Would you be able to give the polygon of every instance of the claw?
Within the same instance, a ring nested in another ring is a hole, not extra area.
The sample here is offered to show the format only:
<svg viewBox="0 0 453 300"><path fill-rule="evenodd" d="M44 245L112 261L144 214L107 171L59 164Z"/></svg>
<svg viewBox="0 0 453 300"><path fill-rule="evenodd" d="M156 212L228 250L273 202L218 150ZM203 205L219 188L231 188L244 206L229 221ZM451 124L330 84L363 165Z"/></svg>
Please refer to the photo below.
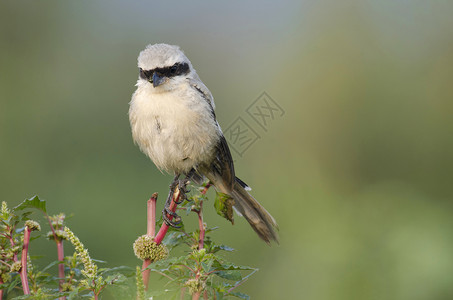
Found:
<svg viewBox="0 0 453 300"><path fill-rule="evenodd" d="M167 208L164 208L162 215L164 221L167 225L172 227L175 228L180 228L182 227L178 225L181 223L181 219L178 215ZM169 219L168 215L173 216L175 220L174 221Z"/></svg>

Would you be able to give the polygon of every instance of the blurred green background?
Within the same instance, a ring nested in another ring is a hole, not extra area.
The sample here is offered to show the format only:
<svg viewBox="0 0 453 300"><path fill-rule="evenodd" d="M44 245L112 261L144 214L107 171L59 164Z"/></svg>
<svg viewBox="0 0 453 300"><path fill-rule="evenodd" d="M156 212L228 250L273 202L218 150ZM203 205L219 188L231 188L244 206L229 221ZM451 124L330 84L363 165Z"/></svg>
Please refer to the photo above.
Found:
<svg viewBox="0 0 453 300"><path fill-rule="evenodd" d="M35 194L47 200L50 213L64 212L75 215L67 222L89 249L92 257L107 260L111 266L140 264L131 251L135 237L145 232L145 202L153 192L160 192L159 211L172 176L161 174L132 142L127 114L128 106L137 76L136 57L146 44L160 42L180 45L216 99L218 121L225 128L241 115L262 137L241 156L235 155L237 174L254 188L253 195L274 215L280 226L280 245L269 247L261 242L242 218L233 227L215 214L212 203L205 206L207 224L221 226L213 238L237 249L230 260L261 268L240 290L258 299L453 299L453 1L260 1L237 2L117 1L4 1L0 3L0 199L14 205ZM264 132L244 111L265 90L287 113L274 120ZM31 247L32 254L52 254L53 246L37 243Z"/></svg>

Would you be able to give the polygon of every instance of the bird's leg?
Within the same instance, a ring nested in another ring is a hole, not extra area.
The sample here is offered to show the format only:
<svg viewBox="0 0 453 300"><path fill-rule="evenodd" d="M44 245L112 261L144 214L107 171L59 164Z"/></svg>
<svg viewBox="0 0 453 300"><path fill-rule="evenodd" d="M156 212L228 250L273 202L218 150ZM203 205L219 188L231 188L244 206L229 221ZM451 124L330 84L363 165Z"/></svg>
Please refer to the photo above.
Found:
<svg viewBox="0 0 453 300"><path fill-rule="evenodd" d="M180 174L177 174L173 180L170 186L170 189L169 194L165 203L162 215L164 222L169 226L176 228L180 228L180 226L178 226L181 222L181 218L174 212L170 209L171 201L172 203L176 187L180 185L180 181L179 178ZM175 221L171 220L170 217L174 217ZM175 204L179 204L181 202L175 202Z"/></svg>
<svg viewBox="0 0 453 300"><path fill-rule="evenodd" d="M186 199L188 201L187 194L191 191L187 189L187 185L190 179L193 175L195 171L193 168L186 176L184 179L179 179L180 175L181 174L177 174L174 178L170 186L170 190L164 207L163 214L163 219L166 224L175 228L179 228L182 226L178 226L181 222L181 217L169 208L173 200L176 205L183 203ZM178 187L179 191L179 195L178 199L173 199L176 187ZM174 220L170 220L170 215Z"/></svg>
<svg viewBox="0 0 453 300"><path fill-rule="evenodd" d="M180 201L179 201L175 203L179 204L185 201L185 200L189 201L187 197L187 193L191 192L189 191L191 190L187 190L187 185L195 172L194 168L193 170L192 168L187 174L184 179L179 179L178 182L178 187L180 191Z"/></svg>

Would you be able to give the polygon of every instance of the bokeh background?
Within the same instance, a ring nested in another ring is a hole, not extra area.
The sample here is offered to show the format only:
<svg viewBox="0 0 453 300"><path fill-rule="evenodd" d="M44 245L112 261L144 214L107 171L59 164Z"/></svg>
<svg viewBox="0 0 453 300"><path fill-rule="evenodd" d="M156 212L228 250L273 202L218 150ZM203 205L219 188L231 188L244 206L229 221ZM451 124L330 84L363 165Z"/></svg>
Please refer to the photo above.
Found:
<svg viewBox="0 0 453 300"><path fill-rule="evenodd" d="M308 1L188 2L166 1L4 1L0 2L0 199L13 205L36 194L47 201L50 213L75 214L67 222L84 242L93 257L106 260L110 266L139 264L132 251L132 242L145 231L145 202L154 191L161 193L160 210L172 176L161 174L132 142L127 113L137 75L136 56L149 43L164 42L181 46L215 97L219 122L225 128L240 116L262 137L241 156L235 155L237 174L253 187L253 195L275 216L280 226L280 245L269 247L260 241L244 220L238 219L233 227L215 214L212 202L206 205L206 222L221 227L212 237L238 250L228 257L235 262L258 267L260 271L239 289L257 299L453 299L453 1ZM284 109L285 114L270 123L265 132L244 111L264 90ZM34 255L48 255L55 248L37 241L31 250Z"/></svg>

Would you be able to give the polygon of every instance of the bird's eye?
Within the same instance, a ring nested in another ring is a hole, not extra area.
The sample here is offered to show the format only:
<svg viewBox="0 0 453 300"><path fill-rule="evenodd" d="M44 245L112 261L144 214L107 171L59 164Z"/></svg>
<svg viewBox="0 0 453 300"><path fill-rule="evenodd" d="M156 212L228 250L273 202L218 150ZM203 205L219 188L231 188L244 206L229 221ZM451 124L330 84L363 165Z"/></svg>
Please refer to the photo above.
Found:
<svg viewBox="0 0 453 300"><path fill-rule="evenodd" d="M139 74L140 78L144 79L148 79L145 77L147 77L144 70L141 68L139 68Z"/></svg>
<svg viewBox="0 0 453 300"><path fill-rule="evenodd" d="M175 74L178 69L178 65L176 64L174 65L170 68L170 72L173 74Z"/></svg>

